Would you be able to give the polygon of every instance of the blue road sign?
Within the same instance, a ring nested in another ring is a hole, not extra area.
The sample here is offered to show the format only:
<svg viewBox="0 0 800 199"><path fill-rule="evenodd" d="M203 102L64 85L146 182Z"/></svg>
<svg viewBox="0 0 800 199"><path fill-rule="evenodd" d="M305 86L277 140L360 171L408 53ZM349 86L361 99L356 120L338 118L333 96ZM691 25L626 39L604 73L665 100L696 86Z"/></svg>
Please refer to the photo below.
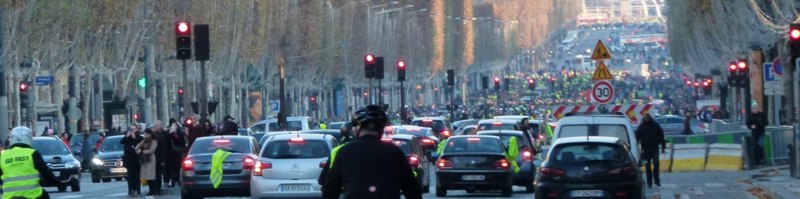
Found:
<svg viewBox="0 0 800 199"><path fill-rule="evenodd" d="M48 85L55 81L55 80L54 76L37 76L35 80L36 86L43 86Z"/></svg>
<svg viewBox="0 0 800 199"><path fill-rule="evenodd" d="M764 80L767 81L775 81L775 76L772 66L773 68L773 64L771 63L764 63L762 72L763 70Z"/></svg>
<svg viewBox="0 0 800 199"><path fill-rule="evenodd" d="M270 106L273 113L278 113L280 110L280 104L278 100L271 100L270 102Z"/></svg>

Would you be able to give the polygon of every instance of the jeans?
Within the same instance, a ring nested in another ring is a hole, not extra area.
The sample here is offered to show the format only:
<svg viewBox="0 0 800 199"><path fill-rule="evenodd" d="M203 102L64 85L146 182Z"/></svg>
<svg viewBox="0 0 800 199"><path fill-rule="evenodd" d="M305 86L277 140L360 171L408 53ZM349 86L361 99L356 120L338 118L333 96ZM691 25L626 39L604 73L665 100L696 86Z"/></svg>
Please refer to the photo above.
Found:
<svg viewBox="0 0 800 199"><path fill-rule="evenodd" d="M644 167L645 165L647 184L651 187L654 178L656 184L660 184L660 178L659 171L660 167L658 149L652 150L643 150L641 157ZM653 167L651 168L651 163Z"/></svg>
<svg viewBox="0 0 800 199"><path fill-rule="evenodd" d="M761 165L765 164L764 153L764 148L763 150L764 144L764 136L762 133L761 135L757 134L753 134L753 140L755 143L754 147L755 151L755 162L757 165Z"/></svg>
<svg viewBox="0 0 800 199"><path fill-rule="evenodd" d="M128 187L128 191L129 193L134 192L140 192L141 187L141 183L140 178L141 180L140 171L140 165L138 162L134 163L130 163L126 161L124 164L127 170L127 175L126 179Z"/></svg>

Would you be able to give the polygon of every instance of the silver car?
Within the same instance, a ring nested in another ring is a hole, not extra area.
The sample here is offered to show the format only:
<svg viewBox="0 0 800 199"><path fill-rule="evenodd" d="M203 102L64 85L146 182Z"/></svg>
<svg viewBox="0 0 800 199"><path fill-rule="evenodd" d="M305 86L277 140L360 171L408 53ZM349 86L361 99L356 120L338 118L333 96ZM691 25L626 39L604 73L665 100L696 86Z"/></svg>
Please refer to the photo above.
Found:
<svg viewBox="0 0 800 199"><path fill-rule="evenodd" d="M336 139L331 135L319 134L314 134L293 133L291 134L283 134L271 136L267 139L260 153L259 158L252 173L251 184L251 198L272 198L276 197L281 198L293 197L302 198L322 198L321 187L318 183L318 178L322 172L322 168L327 167L327 159L332 148L336 147L337 143Z"/></svg>

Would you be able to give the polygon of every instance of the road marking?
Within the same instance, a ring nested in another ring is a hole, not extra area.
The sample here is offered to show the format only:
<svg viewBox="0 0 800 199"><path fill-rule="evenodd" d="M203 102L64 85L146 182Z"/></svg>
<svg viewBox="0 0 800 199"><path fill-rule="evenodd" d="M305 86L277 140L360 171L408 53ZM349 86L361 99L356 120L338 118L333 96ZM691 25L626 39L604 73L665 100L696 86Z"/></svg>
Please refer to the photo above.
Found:
<svg viewBox="0 0 800 199"><path fill-rule="evenodd" d="M726 187L727 185L728 184L722 183L705 183L705 187Z"/></svg>
<svg viewBox="0 0 800 199"><path fill-rule="evenodd" d="M119 197L128 196L128 193L119 193L117 194L107 195L107 197Z"/></svg>
<svg viewBox="0 0 800 199"><path fill-rule="evenodd" d="M70 195L72 196L67 196L59 197L57 198L63 199L76 198L80 198L85 196L83 195Z"/></svg>

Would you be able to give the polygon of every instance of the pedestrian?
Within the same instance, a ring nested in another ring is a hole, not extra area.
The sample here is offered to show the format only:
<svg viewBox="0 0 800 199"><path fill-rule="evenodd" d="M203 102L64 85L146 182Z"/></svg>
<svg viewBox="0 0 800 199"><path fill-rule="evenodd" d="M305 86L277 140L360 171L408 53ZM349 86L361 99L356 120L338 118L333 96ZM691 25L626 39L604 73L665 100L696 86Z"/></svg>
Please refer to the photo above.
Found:
<svg viewBox="0 0 800 199"><path fill-rule="evenodd" d="M149 129L153 134L153 138L157 143L155 154L155 181L155 193L161 193L162 182L167 185L166 177L164 177L165 171L166 160L170 155L171 147L171 142L170 137L166 131L165 132L162 126L161 121L157 120L151 124Z"/></svg>
<svg viewBox="0 0 800 199"><path fill-rule="evenodd" d="M159 184L156 179L157 179L156 162L156 157L155 153L158 146L158 142L156 139L157 134L150 129L145 129L144 140L136 146L136 153L140 158L141 171L140 175L140 179L146 180L150 191L146 195L148 196L159 195Z"/></svg>
<svg viewBox="0 0 800 199"><path fill-rule="evenodd" d="M747 127L751 130L752 142L754 143L755 155L755 163L758 165L765 165L763 143L763 138L765 133L765 129L768 124L768 121L765 114L756 106L753 106L753 112L748 116L747 121Z"/></svg>
<svg viewBox="0 0 800 199"><path fill-rule="evenodd" d="M70 141L70 136L69 132L63 132L60 137L61 141L66 145L68 149L71 148Z"/></svg>
<svg viewBox="0 0 800 199"><path fill-rule="evenodd" d="M178 124L176 120L173 118L169 120L168 133L168 138L170 145L170 150L167 158L165 162L165 183L169 182L168 186L173 189L179 182L180 170L180 166L181 160L183 156L183 152L186 146L186 138L185 134L181 132Z"/></svg>
<svg viewBox="0 0 800 199"><path fill-rule="evenodd" d="M687 115L684 120L683 123L683 127L682 134L685 135L691 135L694 133L691 128L691 123L692 117Z"/></svg>
<svg viewBox="0 0 800 199"><path fill-rule="evenodd" d="M403 152L392 143L384 143L380 139L383 135L383 128L389 123L385 112L378 105L369 105L356 112L356 134L357 140L350 142L335 150L331 153L329 170L326 174L322 188L323 198L330 199L338 198L343 193L345 198L400 198L401 193L408 199L422 199L420 187Z"/></svg>
<svg viewBox="0 0 800 199"><path fill-rule="evenodd" d="M81 159L81 165L89 165L91 164L91 160L93 157L93 150L96 143L92 143L90 139L91 135L89 131L85 131L80 135L83 136L82 141L81 148L79 149L81 154L80 153ZM86 171L90 170L90 167L84 167L82 168L85 172Z"/></svg>
<svg viewBox="0 0 800 199"><path fill-rule="evenodd" d="M641 156L641 161L645 167L648 188L652 187L654 180L656 186L661 186L659 171L660 167L658 149L661 145L661 152L666 153L666 142L663 130L658 123L656 123L650 114L646 113L644 116L642 124L638 127L635 133L636 138L641 146L642 151Z"/></svg>
<svg viewBox="0 0 800 199"><path fill-rule="evenodd" d="M136 146L143 140L142 136L138 133L138 127L134 124L129 126L125 135L119 142L124 145L123 156L123 164L126 168L127 172L128 195L131 196L136 196L141 195L140 186L140 167L141 169L139 157L136 151Z"/></svg>
<svg viewBox="0 0 800 199"><path fill-rule="evenodd" d="M28 128L23 126L19 126L12 129L10 133L10 139L8 149L0 153L0 179L2 179L2 199L23 198L49 199L49 194L41 187L47 183L54 183L60 186L65 186L60 182L49 168L40 153L32 148L33 132Z"/></svg>

